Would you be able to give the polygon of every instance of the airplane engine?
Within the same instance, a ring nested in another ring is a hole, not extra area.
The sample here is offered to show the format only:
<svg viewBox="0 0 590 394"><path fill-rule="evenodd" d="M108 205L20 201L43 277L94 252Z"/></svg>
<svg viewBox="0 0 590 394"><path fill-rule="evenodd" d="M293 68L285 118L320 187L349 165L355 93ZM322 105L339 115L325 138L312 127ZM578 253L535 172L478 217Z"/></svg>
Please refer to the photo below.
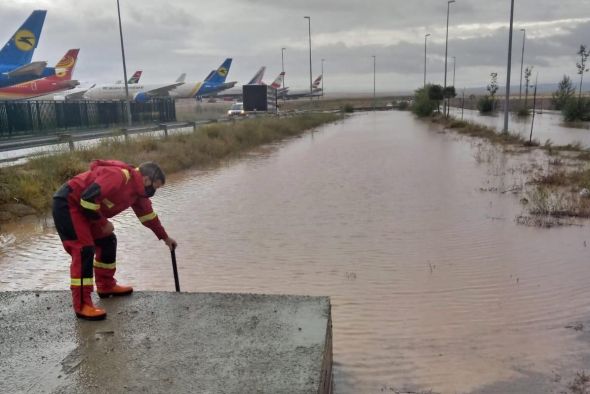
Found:
<svg viewBox="0 0 590 394"><path fill-rule="evenodd" d="M138 92L140 93L135 94L133 98L134 101L138 103L144 103L150 100L151 99L149 95L147 93L143 92Z"/></svg>

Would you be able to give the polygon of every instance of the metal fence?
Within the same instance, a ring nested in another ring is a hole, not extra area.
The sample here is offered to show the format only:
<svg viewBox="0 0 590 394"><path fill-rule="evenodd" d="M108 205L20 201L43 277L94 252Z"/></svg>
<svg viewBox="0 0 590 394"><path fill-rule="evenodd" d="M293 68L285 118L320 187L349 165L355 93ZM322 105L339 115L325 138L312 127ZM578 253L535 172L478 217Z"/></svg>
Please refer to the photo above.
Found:
<svg viewBox="0 0 590 394"><path fill-rule="evenodd" d="M42 135L57 131L78 129L105 128L127 125L127 115L124 101L108 101L103 102L95 101L0 101L0 138L23 135ZM131 103L132 123L137 124L169 122L176 120L175 102L171 99L157 99L142 103Z"/></svg>

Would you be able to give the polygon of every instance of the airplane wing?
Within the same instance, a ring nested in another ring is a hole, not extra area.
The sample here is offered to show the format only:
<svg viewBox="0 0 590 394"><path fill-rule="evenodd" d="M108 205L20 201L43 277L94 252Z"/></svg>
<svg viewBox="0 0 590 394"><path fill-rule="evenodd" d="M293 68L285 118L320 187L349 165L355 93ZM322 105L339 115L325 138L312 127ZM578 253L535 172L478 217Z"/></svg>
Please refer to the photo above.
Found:
<svg viewBox="0 0 590 394"><path fill-rule="evenodd" d="M43 61L37 61L24 65L5 73L8 78L20 77L25 76L42 76L43 72L47 65L47 62Z"/></svg>
<svg viewBox="0 0 590 394"><path fill-rule="evenodd" d="M86 89L77 90L77 91L69 93L65 92L63 93L66 93L62 96L67 100L83 100L84 98L84 94L89 90L96 86L96 83L92 85Z"/></svg>
<svg viewBox="0 0 590 394"><path fill-rule="evenodd" d="M153 89L143 92L145 93L151 97L168 96L170 91L179 86L184 84L184 82L177 82L170 84L166 85Z"/></svg>

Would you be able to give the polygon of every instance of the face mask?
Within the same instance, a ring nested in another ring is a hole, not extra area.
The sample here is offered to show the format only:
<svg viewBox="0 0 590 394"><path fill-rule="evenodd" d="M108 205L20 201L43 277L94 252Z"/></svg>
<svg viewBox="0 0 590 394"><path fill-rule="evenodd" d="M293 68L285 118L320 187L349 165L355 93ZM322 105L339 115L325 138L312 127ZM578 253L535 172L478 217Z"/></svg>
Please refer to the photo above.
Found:
<svg viewBox="0 0 590 394"><path fill-rule="evenodd" d="M144 189L145 196L149 198L154 196L156 191L156 190L153 185L148 185L150 186L145 186Z"/></svg>
<svg viewBox="0 0 590 394"><path fill-rule="evenodd" d="M150 180L151 180L151 184L148 186L144 186L144 192L146 197L150 198L154 196L156 191L155 187L153 185L154 181L154 177L152 176Z"/></svg>

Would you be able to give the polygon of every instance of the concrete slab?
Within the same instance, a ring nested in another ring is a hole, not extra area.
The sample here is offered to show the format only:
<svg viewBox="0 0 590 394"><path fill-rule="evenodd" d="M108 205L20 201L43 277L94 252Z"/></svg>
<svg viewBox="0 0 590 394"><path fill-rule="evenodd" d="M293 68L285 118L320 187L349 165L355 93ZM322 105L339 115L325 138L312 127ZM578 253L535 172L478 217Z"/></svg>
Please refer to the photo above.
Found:
<svg viewBox="0 0 590 394"><path fill-rule="evenodd" d="M0 292L0 392L71 393L98 393L133 392L164 393L331 393L332 342L330 302L328 297L193 293L138 292L127 298L101 300L96 303L107 309L108 319L101 322L89 322L76 319L71 309L69 292Z"/></svg>

